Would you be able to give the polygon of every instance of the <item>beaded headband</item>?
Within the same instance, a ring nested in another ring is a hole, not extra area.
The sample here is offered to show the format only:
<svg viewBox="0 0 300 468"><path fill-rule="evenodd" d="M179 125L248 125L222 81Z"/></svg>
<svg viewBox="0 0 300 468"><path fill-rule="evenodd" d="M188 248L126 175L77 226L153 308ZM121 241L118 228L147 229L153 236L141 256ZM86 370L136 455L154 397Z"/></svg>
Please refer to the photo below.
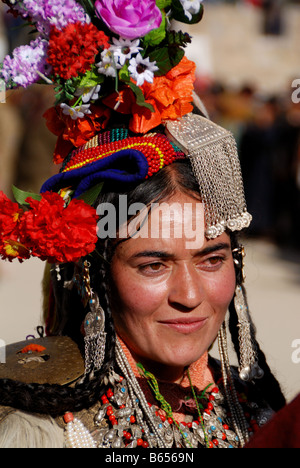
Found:
<svg viewBox="0 0 300 468"><path fill-rule="evenodd" d="M164 134L155 133L139 137L130 137L127 129L120 128L105 132L96 136L80 148L73 151L63 163L60 173L52 177L43 185L41 192L56 191L67 186L73 186L75 198L87 191L90 187L102 181L115 181L129 183L141 181L153 175L165 166L170 164L176 160L185 159L185 155L176 145L171 143Z"/></svg>

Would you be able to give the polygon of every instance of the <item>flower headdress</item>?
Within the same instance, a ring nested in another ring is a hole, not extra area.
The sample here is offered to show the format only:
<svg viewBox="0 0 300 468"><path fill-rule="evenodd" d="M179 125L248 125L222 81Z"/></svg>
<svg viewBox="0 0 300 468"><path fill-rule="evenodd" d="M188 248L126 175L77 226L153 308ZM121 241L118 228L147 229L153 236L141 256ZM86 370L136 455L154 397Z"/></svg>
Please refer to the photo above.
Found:
<svg viewBox="0 0 300 468"><path fill-rule="evenodd" d="M54 106L45 112L48 128L58 137L54 157L54 163L62 163L74 148L79 148L108 126L112 114L118 113L128 117L128 127L133 134L144 134L167 119L176 119L191 111L195 65L185 57L184 47L192 40L187 33L172 31L170 24L172 19L187 23L195 23L201 20L203 13L202 0L64 0L3 0L9 7L14 16L21 16L35 35L28 45L17 47L11 55L5 57L0 67L0 78L4 80L8 90L20 87L26 88L35 83L49 84L54 87L55 99ZM41 195L27 194L15 189L14 193L18 204L12 202L2 193L0 201L3 208L0 218L0 254L2 258L23 260L33 256L56 263L75 260L94 251L97 239L96 232L96 211L82 200L70 200L65 191L59 190L59 194L47 191ZM76 209L76 217L72 216Z"/></svg>
<svg viewBox="0 0 300 468"><path fill-rule="evenodd" d="M96 214L91 202L96 200L95 191L104 179L131 182L142 181L173 161L189 157L206 211L207 238L216 237L226 230L240 230L249 225L252 217L247 213L239 164L235 141L230 133L201 116L192 114L195 64L186 58L184 49L192 39L186 32L171 30L171 19L191 24L199 22L203 14L203 0L3 0L15 15L20 15L37 35L28 45L19 47L0 64L0 76L9 88L26 87L34 83L46 83L54 86L55 104L45 112L48 128L58 137L54 155L54 162L62 165L60 172L44 184L39 195L25 194L15 189L16 199L23 208L19 211L4 198L14 222L6 216L0 216L0 255L4 258L27 258L33 255L57 263L75 261L96 249ZM73 222L70 215L76 208L82 214ZM164 123L165 135L155 133L154 129ZM68 242L68 230L74 232L73 249ZM123 123L117 127L118 120Z"/></svg>
<svg viewBox="0 0 300 468"><path fill-rule="evenodd" d="M5 57L0 70L0 75L8 88L25 87L38 82L45 82L54 86L56 99L54 107L45 113L49 129L58 137L54 158L55 163L61 163L72 148L81 146L101 130L105 129L113 111L128 115L130 131L144 134L166 119L175 119L191 111L195 65L185 58L184 48L191 40L189 34L170 30L170 21L174 19L187 23L195 23L201 20L203 12L202 0L10 0L3 0L15 15L20 15L36 33L36 37L29 44L16 48L11 56Z"/></svg>

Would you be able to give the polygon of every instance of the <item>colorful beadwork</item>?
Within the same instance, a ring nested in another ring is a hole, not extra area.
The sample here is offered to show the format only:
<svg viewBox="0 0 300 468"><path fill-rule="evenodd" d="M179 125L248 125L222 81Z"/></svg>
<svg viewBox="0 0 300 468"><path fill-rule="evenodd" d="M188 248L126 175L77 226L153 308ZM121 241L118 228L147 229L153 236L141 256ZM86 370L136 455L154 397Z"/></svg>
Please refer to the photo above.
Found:
<svg viewBox="0 0 300 468"><path fill-rule="evenodd" d="M62 168L62 172L66 172L81 168L87 165L109 156L121 150L131 149L140 151L146 157L149 167L147 177L151 176L163 167L170 164L176 160L185 158L184 153L175 146L171 144L167 138L161 134L154 134L144 137L128 137L128 132L122 129L114 130L97 136L84 146L73 152L65 163Z"/></svg>
<svg viewBox="0 0 300 468"><path fill-rule="evenodd" d="M162 409L160 400L160 407L147 403L158 431L165 434L166 440L170 447L194 448L198 447L217 448L235 448L240 446L239 438L229 424L231 419L222 392L216 384L209 392L205 393L199 402L204 411L202 415L198 407L198 414L187 415L187 421L176 421L168 410ZM135 405L128 402L128 388L126 380L122 376L118 376L115 386L107 389L100 399L100 408L94 419L94 424L98 429L93 432L96 437L92 441L92 446L120 448L133 448L137 447L148 448L149 444L145 433L138 419ZM68 427L67 440L70 446L79 448L85 446L88 433L83 427L78 427L77 432L83 433L83 439L82 446L79 438L75 439L70 437L73 422L78 420L70 413L65 413L64 420ZM255 417L255 410L252 414L246 396L240 393L239 400L245 406L249 429L249 434L253 434L259 427L258 423ZM195 395L197 402L200 398Z"/></svg>

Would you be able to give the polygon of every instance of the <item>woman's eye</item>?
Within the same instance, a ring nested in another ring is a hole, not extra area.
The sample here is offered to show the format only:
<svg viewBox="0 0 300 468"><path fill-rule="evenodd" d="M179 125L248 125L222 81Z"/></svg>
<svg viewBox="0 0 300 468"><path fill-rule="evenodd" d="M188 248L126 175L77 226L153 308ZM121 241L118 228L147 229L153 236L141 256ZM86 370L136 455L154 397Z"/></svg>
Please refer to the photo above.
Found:
<svg viewBox="0 0 300 468"><path fill-rule="evenodd" d="M224 258L220 256L212 256L214 257L210 257L203 261L201 264L205 269L213 269L217 268L223 264L224 260Z"/></svg>
<svg viewBox="0 0 300 468"><path fill-rule="evenodd" d="M139 267L140 271L147 274L148 273L153 273L160 272L163 270L164 266L163 264L159 262L155 262L155 263L148 264L146 265L142 265Z"/></svg>
<svg viewBox="0 0 300 468"><path fill-rule="evenodd" d="M222 260L222 258L220 257L213 257L208 259L210 263L210 264L214 265L219 264Z"/></svg>

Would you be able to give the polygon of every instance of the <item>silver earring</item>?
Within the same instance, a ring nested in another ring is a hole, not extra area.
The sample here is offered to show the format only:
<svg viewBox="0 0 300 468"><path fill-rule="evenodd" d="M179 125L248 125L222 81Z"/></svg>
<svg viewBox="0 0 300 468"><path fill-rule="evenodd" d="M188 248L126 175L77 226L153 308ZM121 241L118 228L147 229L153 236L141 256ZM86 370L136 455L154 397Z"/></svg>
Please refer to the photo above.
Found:
<svg viewBox="0 0 300 468"><path fill-rule="evenodd" d="M262 378L264 374L263 370L259 366L257 360L257 347L255 343L253 326L251 320L244 287L238 284L236 287L234 299L234 305L238 320L238 334L240 354L239 361L239 375L242 380L249 381ZM245 250L242 245L232 251L233 254L234 262L241 275L240 280L242 284L245 282L244 260L245 256Z"/></svg>
<svg viewBox="0 0 300 468"><path fill-rule="evenodd" d="M240 352L239 367L239 374L241 379L245 381L262 378L264 374L263 370L259 366L257 360L257 351L253 336L253 330L250 318L248 306L247 304L244 290L242 286L238 285L235 292L234 303L238 319L238 335Z"/></svg>
<svg viewBox="0 0 300 468"><path fill-rule="evenodd" d="M89 374L91 379L94 377L94 373L101 369L104 360L105 354L106 335L105 331L105 316L103 308L100 305L98 296L92 292L92 296L89 302L90 306L90 310L85 318L84 324L85 338L84 336L85 350L85 376Z"/></svg>

